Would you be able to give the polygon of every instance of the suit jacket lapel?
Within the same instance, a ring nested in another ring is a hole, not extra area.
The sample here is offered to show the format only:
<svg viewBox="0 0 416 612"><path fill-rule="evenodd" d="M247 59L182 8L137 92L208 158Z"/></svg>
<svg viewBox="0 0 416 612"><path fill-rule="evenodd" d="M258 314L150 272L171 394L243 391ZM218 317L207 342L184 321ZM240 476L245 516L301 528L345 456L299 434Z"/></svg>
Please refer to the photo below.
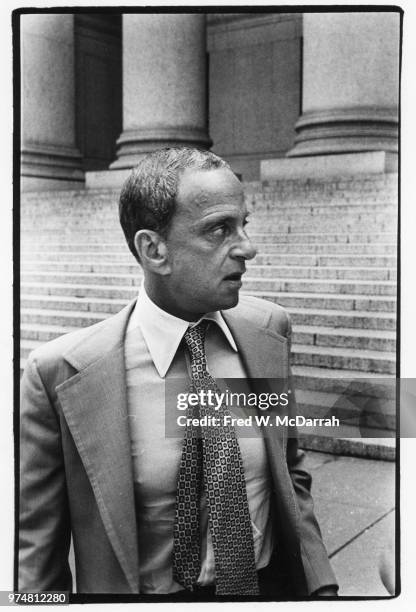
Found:
<svg viewBox="0 0 416 612"><path fill-rule="evenodd" d="M118 314L95 328L94 333L72 349L63 357L78 370L77 374L57 387L57 392L65 417L91 483L105 528L111 543L133 591L138 591L138 553L132 465L127 407L123 340L128 319L134 305L132 302Z"/></svg>
<svg viewBox="0 0 416 612"><path fill-rule="evenodd" d="M283 391L283 384L287 383L289 371L288 356L288 340L263 325L263 327L249 319L244 319L240 316L236 317L233 311L226 311L222 313L232 333L237 345L248 377L253 390L258 393L265 392L274 392L279 393Z"/></svg>
<svg viewBox="0 0 416 612"><path fill-rule="evenodd" d="M288 383L289 371L289 349L287 339L265 327L261 328L248 319L242 320L241 316L236 317L231 310L222 313L232 333L237 345L252 386L255 392L282 392L282 383ZM293 549L299 553L299 531L297 505L291 479L287 467L286 453L287 443L287 434L286 427L263 427L263 432L273 483L280 522L287 527L290 522L293 529L287 529L287 534L293 534L294 538L291 543Z"/></svg>
<svg viewBox="0 0 416 612"><path fill-rule="evenodd" d="M287 339L265 327L261 328L249 319L242 320L241 314L237 319L232 311L223 311L223 315L232 333L237 345L253 391L258 394L268 392L280 393L284 391L283 384L287 383L289 370L288 361L288 348ZM263 431L271 460L275 458L277 452L280 456L285 444L285 428L264 427ZM267 413L278 413L274 409L269 409ZM280 440L281 444L276 447L276 440Z"/></svg>
<svg viewBox="0 0 416 612"><path fill-rule="evenodd" d="M286 378L288 374L288 353L287 340L281 336L264 327L259 329L259 325L254 323L251 319L242 317L240 312L236 313L233 310L221 312L232 333L238 347L249 378L270 379Z"/></svg>

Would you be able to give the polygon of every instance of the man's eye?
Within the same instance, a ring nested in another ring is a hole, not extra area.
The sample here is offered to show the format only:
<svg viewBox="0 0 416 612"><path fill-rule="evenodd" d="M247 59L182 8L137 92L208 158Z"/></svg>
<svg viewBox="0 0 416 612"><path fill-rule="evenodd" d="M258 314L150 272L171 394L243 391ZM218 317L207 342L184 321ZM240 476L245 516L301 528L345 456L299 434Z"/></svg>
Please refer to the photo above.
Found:
<svg viewBox="0 0 416 612"><path fill-rule="evenodd" d="M222 224L220 225L214 226L211 231L211 233L218 236L225 235L228 231L228 227L226 224Z"/></svg>

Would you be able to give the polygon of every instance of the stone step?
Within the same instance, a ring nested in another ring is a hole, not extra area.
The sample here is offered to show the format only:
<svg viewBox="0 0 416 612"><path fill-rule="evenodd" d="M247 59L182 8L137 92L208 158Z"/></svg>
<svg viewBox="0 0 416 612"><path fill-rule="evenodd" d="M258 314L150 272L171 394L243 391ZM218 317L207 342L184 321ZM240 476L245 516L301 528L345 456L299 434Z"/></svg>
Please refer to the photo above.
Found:
<svg viewBox="0 0 416 612"><path fill-rule="evenodd" d="M280 215L278 219L264 219L262 226L272 224L274 232L287 233L309 233L314 230L320 233L327 231L335 234L342 227L343 233L356 232L358 226L365 227L373 227L376 232L390 232L392 228L397 226L397 215L385 215L382 219L375 215L361 215L356 219L346 219L336 215L332 218L322 214L319 218L313 217L308 218L300 217L299 220L282 218ZM117 239L123 232L116 221L104 223L99 218L95 223L93 219L69 219L57 220L53 218L36 223L30 218L21 220L21 231L27 233L34 232L46 238L56 235L58 231L64 235L72 235L78 239L87 238L94 235L98 238L106 239ZM258 233L260 226L252 228L253 234ZM250 226L247 231L250 233Z"/></svg>
<svg viewBox="0 0 416 612"><path fill-rule="evenodd" d="M359 186L352 190L346 188L342 189L334 185L326 185L317 189L310 185L299 189L282 189L280 185L270 185L245 186L244 194L247 205L260 208L271 204L282 209L293 210L293 204L306 207L311 206L330 208L335 207L343 207L349 210L353 207L389 206L394 204L398 197L398 185L397 180L391 189L386 186L369 190L363 189ZM86 208L90 208L98 212L111 208L117 209L120 190L108 191L95 191L90 189L86 191L80 191L76 194L63 191L51 193L43 192L39 195L24 193L22 199L23 208L28 210L38 207L42 207L42 212L56 213L61 208L78 210L82 212Z"/></svg>
<svg viewBox="0 0 416 612"><path fill-rule="evenodd" d="M371 173L356 175L350 175L331 177L298 177L249 181L244 183L246 190L251 190L255 192L260 188L271 190L275 189L282 190L305 190L309 192L317 189L329 191L332 189L337 190L342 189L342 193L357 190L361 193L367 191L373 192L376 188L381 188L385 189L390 188L397 184L398 175L395 171L394 173Z"/></svg>
<svg viewBox="0 0 416 612"><path fill-rule="evenodd" d="M95 324L107 318L108 314L100 312L82 311L52 310L35 309L27 308L21 308L21 325L38 325L55 326L63 328L80 328Z"/></svg>
<svg viewBox="0 0 416 612"><path fill-rule="evenodd" d="M289 227L293 228L298 227L303 232L310 233L310 228L315 227L319 230L324 225L334 228L334 233L342 233L348 231L356 232L363 230L369 233L367 227L380 228L388 224L384 231L390 231L397 226L397 207L375 209L369 210L357 207L354 211L350 206L345 210L337 210L333 208L321 208L317 209L294 206L284 211L274 207L264 211L252 210L249 219L248 231L254 233L271 231L271 226L275 229ZM88 228L91 232L109 231L121 228L117 210L102 212L96 212L87 205L82 211L74 210L64 215L54 212L40 214L35 209L31 215L29 210L21 215L21 230L38 230L42 232L58 229L70 229L74 231L83 231Z"/></svg>
<svg viewBox="0 0 416 612"><path fill-rule="evenodd" d="M71 299L84 299L84 298L101 300L106 299L127 301L134 298L138 292L137 286L117 286L105 284L100 285L61 283L51 283L23 281L21 285L22 292L28 296L34 294L41 296L47 296L58 299L61 297L67 297Z"/></svg>
<svg viewBox="0 0 416 612"><path fill-rule="evenodd" d="M329 177L320 180L300 178L243 182L244 197L275 197L281 204L289 200L297 199L302 202L309 198L310 202L341 202L387 200L397 196L398 190L398 173L385 175L390 181L379 182L372 177L365 181L355 176L354 181L333 179ZM93 206L97 208L110 202L118 202L120 191L120 187L112 188L107 187L102 189L92 188L85 190L54 190L38 192L24 192L22 198L27 205L40 203L51 208L56 208L62 202L78 207L81 202L89 202Z"/></svg>
<svg viewBox="0 0 416 612"><path fill-rule="evenodd" d="M141 270L138 266L136 275L118 275L112 274L111 276L104 274L87 274L64 272L28 272L22 271L21 276L21 281L24 282L28 281L46 283L65 283L85 285L86 284L93 285L97 284L102 285L107 285L140 286L142 277Z"/></svg>
<svg viewBox="0 0 416 612"><path fill-rule="evenodd" d="M330 370L301 366L293 366L293 379L292 388L295 392L297 403L300 407L299 413L308 416L325 406L339 417L345 419L351 416L350 422L360 419L363 425L369 425L368 419L363 424L364 410L366 415L371 414L375 417L371 423L377 427L387 427L387 429L394 430L396 426L396 401L397 393L395 377L365 372L342 370ZM350 409L350 416L345 412Z"/></svg>
<svg viewBox="0 0 416 612"><path fill-rule="evenodd" d="M296 307L305 308L309 311L316 309L340 310L347 311L355 310L359 311L395 313L396 307L396 300L394 296L378 296L322 294L273 292L253 292L253 295L278 303L286 307ZM21 286L22 292L29 297L32 293L41 297L48 296L55 296L59 301L59 296L65 296L70 299L89 298L101 301L106 299L127 301L134 298L137 294L137 287L133 286L84 285L67 283L57 283L23 282Z"/></svg>
<svg viewBox="0 0 416 612"><path fill-rule="evenodd" d="M366 280L383 281L389 280L396 281L396 269L385 267L378 267L374 266L370 267L328 266L303 266L293 265L283 266L268 264L270 265L260 265L255 261L247 263L248 272L246 274L264 278L280 278L282 277L296 279L294 278L313 279Z"/></svg>
<svg viewBox="0 0 416 612"><path fill-rule="evenodd" d="M395 378L391 375L344 369L332 369L301 365L292 365L293 387L297 396L299 388L306 391L315 391L331 393L342 392L352 384L357 385L361 379L366 386L371 385L373 391L377 396L377 389L379 385L394 389ZM47 342L79 328L66 327L44 324L28 324L22 323L21 328L22 338L20 342L22 360L25 361L29 353Z"/></svg>
<svg viewBox="0 0 416 612"><path fill-rule="evenodd" d="M127 304L128 300L122 299L105 299L90 297L72 297L52 295L41 295L21 294L20 304L22 308L49 310L64 310L82 312L99 312L111 314L116 314ZM137 290L131 295L131 299L137 295Z"/></svg>
<svg viewBox="0 0 416 612"><path fill-rule="evenodd" d="M123 255L128 255L132 256L125 242L89 242L78 242L72 241L66 242L61 240L59 243L52 241L47 243L40 241L36 234L21 233L21 254L23 256L29 253L47 253L52 252L64 255L68 253L74 254L86 252L96 254L115 253Z"/></svg>
<svg viewBox="0 0 416 612"><path fill-rule="evenodd" d="M305 256L307 255L323 257L353 257L385 255L393 256L397 255L397 244L361 244L357 243L347 244L334 244L330 243L308 244L298 244L271 242L256 242L255 245L258 251L259 255L287 255L288 257ZM22 235L22 253L31 252L34 247L38 248L42 241L38 236L35 241L28 240ZM127 252L124 241L119 242L112 247L129 257L133 257L129 250ZM61 250L63 254L72 252L74 243L70 242L65 244L64 239L61 244ZM102 249L102 243L96 242L91 242L87 247L94 253L99 253Z"/></svg>
<svg viewBox="0 0 416 612"><path fill-rule="evenodd" d="M361 206L375 204L390 204L398 201L397 184L395 189L374 191L368 193L356 191L324 190L311 190L305 189L290 193L264 187L264 188L250 195L246 190L245 196L247 200L253 202L257 205L266 204L269 202L280 206L307 203L311 205L325 205L329 207L344 204Z"/></svg>
<svg viewBox="0 0 416 612"><path fill-rule="evenodd" d="M390 187L386 185L367 189L357 184L354 189L342 188L334 184L321 185L316 188L311 184L298 187L292 184L289 189L282 188L282 184L273 184L244 185L244 196L247 203L259 206L272 202L276 206L282 208L291 208L295 204L305 206L319 206L332 207L339 206L358 207L395 204L398 197L398 177ZM79 190L78 193L65 191L34 193L27 192L22 194L22 203L24 209L32 209L42 206L43 210L55 213L61 208L82 210L88 207L97 211L101 211L112 206L117 208L119 199L120 190L89 190Z"/></svg>
<svg viewBox="0 0 416 612"><path fill-rule="evenodd" d="M327 376L324 376L324 369L331 374L334 369L342 371L344 368L350 378L352 372L361 372L360 376L372 377L374 372L384 375L391 375L395 373L395 353L370 350L324 346L292 344L292 358L293 370L295 374L299 366L306 366L320 369L322 378L319 380L326 380ZM23 322L21 328L22 339L21 344L21 357L25 359L33 349L42 344L80 327L79 318L63 317L59 315L53 318L53 325L50 318L46 319L39 318L39 322ZM86 326L106 317L95 315L82 317L82 326ZM320 391L324 383L319 383ZM328 381L325 387L330 388Z"/></svg>
<svg viewBox="0 0 416 612"><path fill-rule="evenodd" d="M286 306L290 314L294 325L301 325L330 326L361 329L362 330L376 330L395 331L395 315L391 313L385 313L361 311L321 309L311 309L310 305L305 306L305 301L303 308ZM128 295L127 299L118 299L114 297L110 299L91 297L80 297L52 295L26 294L21 294L21 307L28 308L59 310L68 310L84 312L101 312L111 314L115 314L127 303L128 299L136 297L137 289Z"/></svg>
<svg viewBox="0 0 416 612"><path fill-rule="evenodd" d="M312 186L304 186L287 189L281 185L267 185L263 183L258 189L250 190L246 185L245 192L245 197L260 201L269 199L281 204L289 202L307 202L313 204L320 204L335 205L343 203L357 203L361 204L382 203L397 200L398 184L396 178L396 184L390 188L386 187L374 188L369 190L365 189L360 190L358 186L352 189L344 188L342 189L334 184L329 184L320 186L316 189Z"/></svg>
<svg viewBox="0 0 416 612"><path fill-rule="evenodd" d="M320 267L316 266L295 266L259 265L253 261L248 263L248 274L263 278L277 278L284 277L310 279L321 279L374 280L396 280L396 270L382 267L354 268L344 266L340 268L331 266ZM22 271L47 271L79 273L116 274L137 274L139 269L136 262L129 263L115 262L43 261L36 260L22 261Z"/></svg>
<svg viewBox="0 0 416 612"><path fill-rule="evenodd" d="M396 370L395 352L391 352L343 347L320 346L296 344L292 344L292 365L296 365L329 368L363 371L370 373L374 372L386 375L394 374ZM29 342L35 340L38 344L45 342L82 326L87 326L104 319L106 317L96 313L86 313L81 317L63 316L68 313L49 313L46 317L44 313L32 314L22 313L22 357L27 357L28 353L37 346ZM82 318L82 325L79 324Z"/></svg>
<svg viewBox="0 0 416 612"><path fill-rule="evenodd" d="M338 227L338 230L345 231L344 225L355 224L355 231L360 227L365 228L372 220L375 226L388 222L397 223L398 208L396 204L390 206L382 205L369 207L363 206L351 207L349 204L342 207L336 206L300 206L291 204L291 208L281 209L273 202L269 208L260 209L256 206L250 210L249 223L248 228L261 226L266 221L272 221L273 225L277 225L281 222L300 224L321 221L326 221L331 222L342 219L343 225ZM108 217L109 224L112 219L111 213Z"/></svg>
<svg viewBox="0 0 416 612"><path fill-rule="evenodd" d="M356 370L381 373L382 374L394 374L396 371L396 352L381 352L369 350L362 350L358 351L352 348L327 347L304 345L292 344L292 363L295 365L306 365L316 367L341 369Z"/></svg>
<svg viewBox="0 0 416 612"><path fill-rule="evenodd" d="M380 385L383 389L382 396L386 394L385 388L395 391L396 380L394 376L380 373L370 373L362 371L343 369L330 369L319 367L300 365L293 365L292 369L294 389L299 389L330 392L342 392L352 384L359 385L361 380L365 386L371 385L372 391L376 396L379 395L377 390Z"/></svg>
<svg viewBox="0 0 416 612"><path fill-rule="evenodd" d="M354 348L360 350L384 351L391 352L395 350L395 331L385 330L345 328L334 328L327 326L306 324L307 316L302 324L293 324L293 344L323 347L339 347ZM24 307L21 310L22 338L29 339L41 339L32 335L31 325L51 326L65 329L83 327L99 322L109 316L112 312L101 310L79 310L34 308ZM48 336L48 340L53 338Z"/></svg>
<svg viewBox="0 0 416 612"><path fill-rule="evenodd" d="M21 358L27 358L30 352L43 344L77 329L80 327L56 325L49 323L22 323L20 327L21 335L20 346Z"/></svg>
<svg viewBox="0 0 416 612"><path fill-rule="evenodd" d="M293 197L279 199L279 194L266 192L250 195L245 194L245 202L250 214L263 215L267 213L276 213L276 215L290 215L294 217L299 214L310 215L331 215L388 214L397 213L397 194L384 194L377 196L364 196L355 198L319 197ZM23 195L22 200L22 216L26 218L32 217L37 221L36 210L46 215L59 217L59 213L64 209L70 217L86 218L90 215L98 215L104 220L118 217L118 198L105 198L98 201L86 195L82 201L64 199L58 197L54 205L46 201L30 201Z"/></svg>
<svg viewBox="0 0 416 612"><path fill-rule="evenodd" d="M333 202L331 205L324 202L298 202L288 201L280 203L274 198L268 198L266 195L260 203L246 200L250 224L270 218L276 221L289 221L298 222L303 220L324 219L332 220L341 218L345 221L361 221L365 223L371 219L376 222L383 222L388 219L397 217L398 209L396 202L376 202L369 204L363 202L353 207L350 203ZM63 226L65 219L69 222L75 224L84 223L95 219L99 220L103 227L112 224L119 224L118 204L114 202L102 202L100 206L96 206L87 199L82 205L69 205L63 206L61 202L59 207L49 208L40 205L31 205L22 201L21 218L23 222L32 221L36 227L50 227L52 221ZM42 217L46 221L46 226L41 223ZM39 207L43 215L36 215L36 211L40 212ZM64 210L66 214L59 214Z"/></svg>
<svg viewBox="0 0 416 612"><path fill-rule="evenodd" d="M253 241L261 254L286 254L290 255L317 254L328 256L341 255L352 256L357 255L397 255L397 244L393 243L325 243L327 242L296 244L279 241L279 237L272 241ZM100 252L107 246L114 250L129 254L123 235L116 242L105 240L103 236L94 235L86 236L84 242L78 243L80 236L76 236L76 243L73 237L61 233L60 251L71 252L78 246L82 250L87 249L96 252ZM21 236L22 252L30 251L34 248L39 249L43 243L46 249L47 245L56 250L49 237L42 237L37 233L32 235L25 234Z"/></svg>
<svg viewBox="0 0 416 612"><path fill-rule="evenodd" d="M310 254L319 254L328 256L339 255L345 255L350 256L357 255L397 255L397 244L383 243L377 244L373 243L369 244L368 243L362 244L357 243L347 244L331 244L323 243L298 245L297 248L292 244L263 242L261 243L255 243L256 248L263 254L278 254L282 253L287 254L303 255Z"/></svg>
<svg viewBox="0 0 416 612"><path fill-rule="evenodd" d="M308 280L287 278L273 279L257 278L245 275L244 280L243 288L245 292L272 291L303 292L322 293L380 295L384 296L386 295L395 296L397 288L395 281L367 281L355 280L351 281L332 279L334 280L309 279Z"/></svg>
<svg viewBox="0 0 416 612"><path fill-rule="evenodd" d="M305 189L309 191L316 189L336 190L341 189L347 192L351 190L360 192L371 191L378 188L388 189L397 184L398 176L397 172L385 173L372 173L368 172L357 175L346 174L345 176L319 177L300 177L273 179L249 181L243 183L245 190L257 191L262 188L270 190L275 189L283 190L294 189L300 190ZM76 197L80 197L78 189L69 189L62 192L58 190L49 190L44 192L46 197L52 199L62 193ZM93 188L89 191L97 197L111 193L119 194L119 188L112 188L108 186L104 188ZM28 197L34 198L38 197L38 192L26 192Z"/></svg>
<svg viewBox="0 0 416 612"><path fill-rule="evenodd" d="M23 370L25 366L27 358L31 352L43 344L43 342L36 340L29 340L23 337L20 341L20 369Z"/></svg>
<svg viewBox="0 0 416 612"><path fill-rule="evenodd" d="M340 420L340 427L336 432L336 436L344 436L349 434L351 426L359 429L355 435L368 428L375 430L370 434L366 432L366 435L379 435L383 437L396 430L396 406L394 398L374 398L370 401L365 402L365 396L354 397L353 392L335 393L297 389L296 396L298 414L310 418L329 418L332 414ZM364 411L362 405L366 406Z"/></svg>
<svg viewBox="0 0 416 612"><path fill-rule="evenodd" d="M366 311L345 311L318 309L311 310L310 308L294 308L289 306L287 309L290 313L293 326L306 325L311 325L328 327L343 328L348 328L352 334L354 330L362 331L366 330L373 333L377 330L390 333L394 332L396 327L396 318L389 313L369 313ZM388 350L394 350L394 347Z"/></svg>
<svg viewBox="0 0 416 612"><path fill-rule="evenodd" d="M395 437L384 438L376 437L372 438L368 437L354 437L342 438L328 437L313 433L305 428L298 429L299 437L299 445L302 449L315 451L337 455L348 456L392 462L396 461L396 442ZM356 435L360 435L358 431Z"/></svg>
<svg viewBox="0 0 416 612"><path fill-rule="evenodd" d="M397 256L382 256L378 255L370 256L362 256L358 255L352 256L345 256L340 255L336 256L328 256L318 255L316 258L316 266L335 266L339 267L346 266L356 267L360 266L365 267L378 266L390 268L397 268Z"/></svg>
<svg viewBox="0 0 416 612"><path fill-rule="evenodd" d="M355 393L359 392L366 396L388 398L395 398L395 377L391 375L344 369L332 369L300 365L292 365L293 387L298 403L300 398L299 394L301 390L305 395L312 391L322 393L343 395L351 393L350 389L353 387ZM23 369L26 360L29 353L48 341L63 335L78 328L66 328L50 325L32 325L22 324L22 331L26 336L20 341L21 351L21 368ZM363 389L360 381L363 381Z"/></svg>
<svg viewBox="0 0 416 612"><path fill-rule="evenodd" d="M287 308L298 307L302 307L311 312L317 309L339 310L350 311L380 312L395 313L397 307L396 296L380 296L374 295L370 296L362 295L340 295L329 293L312 294L307 292L286 292L264 291L250 291L251 295L277 303Z"/></svg>
<svg viewBox="0 0 416 612"><path fill-rule="evenodd" d="M347 234L395 233L397 229L398 215L398 205L387 207L383 204L379 209L371 208L346 206L346 210L337 210L333 207L315 208L304 207L298 204L291 203L290 208L284 209L277 207L273 202L268 208L260 209L247 208L249 213L247 231L253 233L268 233L281 230L285 234L290 227L291 233L312 234L314 229L317 233L327 230L330 235ZM21 230L29 233L34 231L49 233L55 229L68 230L75 232L84 232L88 230L95 233L99 232L122 231L120 224L117 210L105 211L96 211L90 208L87 204L82 211L76 209L70 210L64 208L60 211L40 211L37 207L32 210L21 209Z"/></svg>
<svg viewBox="0 0 416 612"><path fill-rule="evenodd" d="M396 348L396 336L395 332L390 330L360 329L345 327L339 327L321 326L310 324L296 324L292 318L293 325L292 340L294 344L333 347L342 347L368 350L393 352Z"/></svg>
<svg viewBox="0 0 416 612"><path fill-rule="evenodd" d="M348 255L303 255L287 254L259 253L253 261L248 262L248 265L279 266L308 266L324 268L325 267L330 267L339 269L350 268L354 269L359 268L363 269L368 268L383 268L396 269L397 265L397 257L393 256L384 256L376 255L372 256Z"/></svg>
<svg viewBox="0 0 416 612"><path fill-rule="evenodd" d="M306 195L302 194L290 195L281 198L277 192L261 192L253 195L245 194L245 202L249 211L261 214L268 212L280 211L283 214L297 209L325 214L328 212L335 211L340 214L345 214L353 212L397 212L397 207L398 197L397 193L388 193L372 194L353 196L344 196L338 197L333 195L327 196L324 194L314 194Z"/></svg>
<svg viewBox="0 0 416 612"><path fill-rule="evenodd" d="M322 234L317 232L313 233L276 233L273 227L270 225L267 231L256 233L249 231L250 237L268 238L270 242L285 243L354 243L364 244L370 243L397 244L397 232L369 233L337 233L333 234L329 233ZM33 244L29 247L29 252L33 251L34 245L36 251L56 252L69 251L76 253L84 251L90 251L115 252L120 249L118 243L106 243L92 244L89 242L72 242L66 243L58 242L42 243L38 238L38 234L28 232L24 234L22 231L22 235L25 239L25 243L29 244L30 239ZM127 254L131 252L123 242L122 252ZM22 252L26 251L23 247Z"/></svg>
<svg viewBox="0 0 416 612"><path fill-rule="evenodd" d="M83 229L73 230L69 224L62 228L56 228L43 231L40 229L34 229L33 232L31 227L27 229L22 228L21 237L21 241L22 247L29 246L35 244L37 245L43 242L50 245L56 238L58 234L62 244L87 243L113 243L119 250L126 246L125 238L121 229L116 227L111 230L104 229L92 231L86 228L84 223Z"/></svg>
<svg viewBox="0 0 416 612"><path fill-rule="evenodd" d="M278 193L274 192L267 192L263 191L255 194L245 194L245 202L249 210L258 213L263 214L267 211L291 212L295 210L308 211L317 214L330 212L334 211L340 214L354 212L397 212L398 193L381 193L375 196L372 194L363 195L355 197L349 196L338 197L334 196L326 197L323 193L316 197L312 195L304 197L304 194L280 198Z"/></svg>
<svg viewBox="0 0 416 612"><path fill-rule="evenodd" d="M343 180L337 181L326 178L319 182L311 179L294 178L291 182L287 179L272 181L264 181L255 183L245 183L245 190L246 195L274 197L278 200L298 199L302 201L309 197L312 202L322 200L330 202L349 201L371 201L391 198L397 196L398 180L398 175L394 174L394 180L390 183L365 182L359 181L349 184Z"/></svg>
<svg viewBox="0 0 416 612"><path fill-rule="evenodd" d="M323 255L265 254L258 253L253 261L248 262L248 265L268 265L318 266L363 268L370 267L397 268L397 257L377 255L373 256L347 255L339 255L327 256ZM101 252L87 251L70 252L35 250L26 248L21 254L21 260L23 265L27 262L58 262L67 263L71 262L88 261L95 263L131 264L135 261L131 252L113 252L105 251Z"/></svg>
<svg viewBox="0 0 416 612"><path fill-rule="evenodd" d="M304 182L300 179L295 180L300 182L281 180L277 181L243 182L243 188L244 195L247 199L260 198L274 198L281 206L294 200L302 202L315 203L336 204L360 201L369 203L387 201L398 197L398 175L394 174L394 180L390 183L383 184L359 182L347 185L344 181L341 188L337 182L327 178L318 184L312 181ZM23 192L23 200L29 206L41 202L45 207L56 208L61 202L78 207L83 203L87 202L96 208L113 203L118 203L121 188L117 188L93 189L73 191L67 190L36 192Z"/></svg>
<svg viewBox="0 0 416 612"><path fill-rule="evenodd" d="M368 281L354 280L350 281L334 279L330 280L312 279L298 279L286 278L272 279L244 276L244 292L275 291L323 293L378 295L387 295L394 296L396 292L396 283L392 281ZM109 275L93 273L88 274L65 272L21 272L21 281L26 282L37 282L52 283L67 282L73 284L126 285L139 286L143 276L137 267L137 273L133 275L113 274Z"/></svg>

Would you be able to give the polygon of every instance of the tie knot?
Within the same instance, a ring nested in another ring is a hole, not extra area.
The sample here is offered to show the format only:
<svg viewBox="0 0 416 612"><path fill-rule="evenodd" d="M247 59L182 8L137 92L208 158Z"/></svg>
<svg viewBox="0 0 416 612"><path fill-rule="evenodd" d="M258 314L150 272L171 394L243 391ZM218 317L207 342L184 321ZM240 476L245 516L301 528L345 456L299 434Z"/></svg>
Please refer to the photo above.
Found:
<svg viewBox="0 0 416 612"><path fill-rule="evenodd" d="M205 348L204 344L207 325L207 320L203 320L195 326L188 328L184 335L184 339L191 356L191 360L205 359Z"/></svg>

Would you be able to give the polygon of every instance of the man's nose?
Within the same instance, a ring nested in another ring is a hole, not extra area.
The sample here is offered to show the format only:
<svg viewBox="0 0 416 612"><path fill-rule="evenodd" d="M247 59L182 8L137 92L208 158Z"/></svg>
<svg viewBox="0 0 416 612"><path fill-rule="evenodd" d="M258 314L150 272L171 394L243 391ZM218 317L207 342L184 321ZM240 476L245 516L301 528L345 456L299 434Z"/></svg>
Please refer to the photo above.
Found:
<svg viewBox="0 0 416 612"><path fill-rule="evenodd" d="M242 232L238 244L233 248L232 255L235 257L239 257L243 258L247 260L253 259L257 254L257 250L254 246L249 238L245 232Z"/></svg>

